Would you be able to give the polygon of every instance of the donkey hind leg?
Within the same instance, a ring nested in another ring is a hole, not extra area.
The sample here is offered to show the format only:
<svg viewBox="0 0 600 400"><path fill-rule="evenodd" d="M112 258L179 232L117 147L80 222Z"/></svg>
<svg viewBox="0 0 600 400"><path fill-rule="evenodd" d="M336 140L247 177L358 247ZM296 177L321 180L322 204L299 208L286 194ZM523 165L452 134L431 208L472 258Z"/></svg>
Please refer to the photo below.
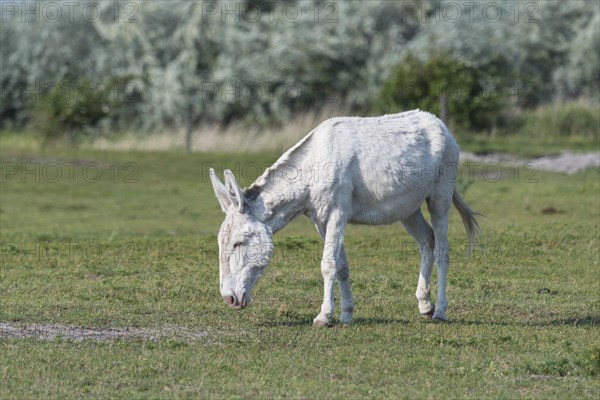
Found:
<svg viewBox="0 0 600 400"><path fill-rule="evenodd" d="M416 293L419 311L424 317L431 318L434 312L434 308L430 298L430 283L434 258L433 254L434 248L434 234L432 229L423 216L419 209L409 217L402 221L402 223L406 230L416 241L420 249L421 259L420 271Z"/></svg>
<svg viewBox="0 0 600 400"><path fill-rule="evenodd" d="M448 218L452 197L452 189L450 192L436 196L434 201L428 201L428 207L431 217L434 236L434 250L435 262L437 266L438 283L435 310L432 320L441 321L446 321L447 297L446 299L447 276L449 263L448 240L447 231L448 233Z"/></svg>
<svg viewBox="0 0 600 400"><path fill-rule="evenodd" d="M316 224L317 229L325 242L325 248L323 260L321 267L325 284L324 302L319 316L314 321L314 325L329 325L333 312L333 287L328 286L328 282L332 281L331 276L332 269L331 265L334 260L335 270L335 277L339 284L341 303L341 307L340 322L344 324L351 324L352 316L354 309L354 303L351 291L349 279L349 268L346 253L342 244L336 257L333 252L335 247L326 241L326 229Z"/></svg>
<svg viewBox="0 0 600 400"><path fill-rule="evenodd" d="M354 303L351 291L349 276L349 266L345 250L342 245L342 248L340 254L340 264L336 272L336 278L338 282L340 292L341 304L340 322L343 324L350 324L352 320L352 316L354 309Z"/></svg>

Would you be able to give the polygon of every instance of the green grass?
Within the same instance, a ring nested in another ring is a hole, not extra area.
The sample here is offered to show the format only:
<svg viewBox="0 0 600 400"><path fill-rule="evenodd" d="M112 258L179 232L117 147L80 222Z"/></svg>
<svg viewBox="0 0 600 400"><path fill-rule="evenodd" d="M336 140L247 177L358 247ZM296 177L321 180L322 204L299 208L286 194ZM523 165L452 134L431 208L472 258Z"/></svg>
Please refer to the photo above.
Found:
<svg viewBox="0 0 600 400"><path fill-rule="evenodd" d="M179 326L209 333L193 341L179 339L120 341L0 339L0 398L426 398L596 398L600 393L600 289L599 272L600 172L593 169L571 176L538 172L532 177L506 169L502 180L493 181L476 172L465 198L474 209L483 213L481 243L470 261L464 258L464 232L456 212L451 214L448 324L436 324L420 319L414 297L420 257L413 242L399 224L381 227L350 226L346 240L356 306L355 323L347 328L314 329L309 323L318 312L322 296L319 238L308 219L297 219L275 237L275 258L253 293L253 304L241 313L228 308L219 295L217 233L222 216L206 174L208 166L229 167L246 172L241 184L248 184L260 168L276 159L277 154L208 154L111 152L54 148L43 150L3 143L0 218L2 265L0 271L0 320L18 326L37 323L98 327L140 327L168 329ZM55 180L51 165L62 166L62 177ZM541 210L551 207L558 212L545 215ZM95 179L96 165L102 170L101 178Z"/></svg>

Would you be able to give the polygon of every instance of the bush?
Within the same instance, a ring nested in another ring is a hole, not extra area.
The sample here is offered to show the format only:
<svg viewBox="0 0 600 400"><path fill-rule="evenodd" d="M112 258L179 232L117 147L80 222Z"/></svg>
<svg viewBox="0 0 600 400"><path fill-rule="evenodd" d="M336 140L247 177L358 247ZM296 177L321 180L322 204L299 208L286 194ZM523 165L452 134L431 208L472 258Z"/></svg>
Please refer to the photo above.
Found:
<svg viewBox="0 0 600 400"><path fill-rule="evenodd" d="M99 132L99 123L112 113L128 99L132 94L126 91L130 77L112 77L105 80L102 84L98 85L89 80L64 80L57 84L46 87L37 100L31 122L46 143L53 141L65 139L72 143L76 142L84 136Z"/></svg>
<svg viewBox="0 0 600 400"><path fill-rule="evenodd" d="M600 132L600 116L598 112L599 104L588 103L581 101L568 103L544 105L536 109L523 111L517 114L507 121L507 126L501 130L510 133L517 133L524 136L535 137L565 137L580 136L594 138L598 139Z"/></svg>
<svg viewBox="0 0 600 400"><path fill-rule="evenodd" d="M499 87L497 77L503 63L501 59L495 60L488 65L486 69L475 68L446 54L442 55L433 55L426 61L422 61L412 54L408 54L400 64L392 70L390 77L384 84L381 91L373 103L373 112L378 113L392 113L417 108L440 115L440 100L443 95L448 99L449 122L456 127L468 130L481 130L492 129L496 124L499 113L505 102L505 95L502 90L495 90Z"/></svg>

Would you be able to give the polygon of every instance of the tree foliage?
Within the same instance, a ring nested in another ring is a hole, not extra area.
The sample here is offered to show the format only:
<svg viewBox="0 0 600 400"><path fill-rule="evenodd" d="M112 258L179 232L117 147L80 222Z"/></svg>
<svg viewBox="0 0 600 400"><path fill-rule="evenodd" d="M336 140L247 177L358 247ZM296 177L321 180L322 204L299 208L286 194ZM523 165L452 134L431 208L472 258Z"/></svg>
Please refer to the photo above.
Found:
<svg viewBox="0 0 600 400"><path fill-rule="evenodd" d="M301 111L329 106L359 114L371 109L385 82L397 80L407 53L424 65L430 65L432 76L418 75L419 83L430 79L473 83L477 85L495 84L502 92L502 98L513 96L517 105L525 106L584 96L598 98L600 66L598 52L600 12L595 2L578 1L498 2L484 10L486 3L439 0L416 0L412 2L369 1L322 1L304 0L280 2L250 0L239 2L215 1L106 1L100 2L86 1L77 2L73 12L56 17L40 11L36 19L24 14L24 7L44 7L45 2L10 2L16 9L3 5L0 30L2 101L0 112L3 126L20 126L37 119L44 87L61 82L91 82L100 86L112 79L125 86L120 90L135 92L134 101L114 103L100 124L111 129L130 128L145 130L239 120L261 123L284 122ZM484 120L489 121L497 104L478 104L482 97L477 92L468 94ZM486 125L460 107L454 104L456 121L474 127ZM445 66L456 69L457 76L441 74L441 52L457 62ZM92 18L81 11L87 6L100 8L100 16ZM418 103L435 111L438 102ZM460 18L453 17L453 7L462 7ZM478 4L473 13L463 8ZM407 98L406 106L418 102ZM499 7L501 18L495 17Z"/></svg>
<svg viewBox="0 0 600 400"><path fill-rule="evenodd" d="M472 130L481 130L490 128L495 124L497 117L505 102L505 97L499 89L498 78L497 71L502 69L502 60L490 60L486 68L476 68L445 54L430 55L425 62L420 60L412 54L408 54L397 67L392 70L390 77L382 86L382 90L374 102L374 112L379 113L391 113L418 108L440 115L442 96L447 100L449 114L453 125Z"/></svg>

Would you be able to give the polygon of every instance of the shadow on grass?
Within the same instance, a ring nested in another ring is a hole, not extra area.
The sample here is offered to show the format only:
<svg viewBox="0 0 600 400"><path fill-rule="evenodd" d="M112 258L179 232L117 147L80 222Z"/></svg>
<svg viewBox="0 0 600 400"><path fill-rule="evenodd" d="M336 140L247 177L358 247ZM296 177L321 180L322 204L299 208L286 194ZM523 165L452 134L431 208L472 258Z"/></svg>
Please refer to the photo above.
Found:
<svg viewBox="0 0 600 400"><path fill-rule="evenodd" d="M512 321L472 320L457 320L451 319L447 322L440 325L457 326L497 326L530 327L572 326L573 327L600 327L600 316L587 316L579 318L558 319L547 321L524 321L516 320ZM352 326L407 325L417 323L434 323L418 319L411 320L390 318L364 317L358 317L353 320ZM283 320L265 321L258 326L267 327L276 327L280 326L285 327L311 326L313 321L312 318L302 317L290 318ZM332 326L341 326L340 322L335 320Z"/></svg>
<svg viewBox="0 0 600 400"><path fill-rule="evenodd" d="M471 320L452 320L448 321L448 325L483 325L506 326L533 327L569 326L576 327L600 327L600 316L586 316L579 318L558 319L547 321L521 321L517 320L513 321L493 321Z"/></svg>
<svg viewBox="0 0 600 400"><path fill-rule="evenodd" d="M586 317L579 318L559 319L551 321L547 324L550 326L585 326L596 327L600 326L600 316L584 316Z"/></svg>
<svg viewBox="0 0 600 400"><path fill-rule="evenodd" d="M405 325L409 324L415 321L404 320L406 319L383 318L372 317L366 318L357 317L353 320L353 324L358 325L394 325L396 324Z"/></svg>
<svg viewBox="0 0 600 400"><path fill-rule="evenodd" d="M257 324L262 327L287 327L306 326L310 326L312 323L312 319L308 318L301 318L297 319L291 319L281 320L267 321Z"/></svg>
<svg viewBox="0 0 600 400"><path fill-rule="evenodd" d="M364 326L387 325L406 325L411 323L411 321L402 319L382 318L374 318L376 317L364 318L358 317L353 319L352 326L359 325ZM259 324L262 327L272 327L283 326L287 327L304 326L311 326L313 322L313 318L299 317L296 319L289 318L285 320L271 321L266 321ZM334 320L332 327L339 326L344 326L338 320Z"/></svg>

